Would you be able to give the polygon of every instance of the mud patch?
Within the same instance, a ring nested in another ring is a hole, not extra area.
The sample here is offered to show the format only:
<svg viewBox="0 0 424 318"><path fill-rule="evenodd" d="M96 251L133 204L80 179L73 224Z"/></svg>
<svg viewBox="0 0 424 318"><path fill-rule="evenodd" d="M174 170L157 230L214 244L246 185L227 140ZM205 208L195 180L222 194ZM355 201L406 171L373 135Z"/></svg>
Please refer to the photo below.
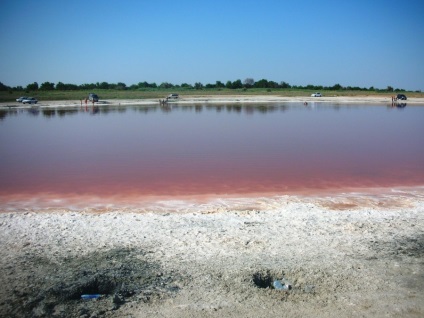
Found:
<svg viewBox="0 0 424 318"><path fill-rule="evenodd" d="M112 310L118 310L120 306L124 306L129 302L136 300L145 303L150 303L171 297L179 291L179 287L174 281L181 281L181 276L173 272L167 273L156 263L148 260L144 252L139 250L123 249L116 249L103 252L96 252L86 256L53 260L44 258L27 256L21 262L22 266L15 267L11 276L3 278L3 283L10 288L3 298L0 307L0 316L17 317L42 317L46 316L55 317L70 316L93 315L101 316ZM80 299L83 294L96 294L101 295L98 299L90 300Z"/></svg>
<svg viewBox="0 0 424 318"><path fill-rule="evenodd" d="M376 252L376 256L380 257L399 258L406 257L410 257L420 259L424 259L424 234L411 237L402 237L395 239L384 241L374 241L370 242L370 248Z"/></svg>
<svg viewBox="0 0 424 318"><path fill-rule="evenodd" d="M272 284L275 278L273 276L269 271L265 272L257 272L253 274L252 279L254 285L259 288L272 288Z"/></svg>

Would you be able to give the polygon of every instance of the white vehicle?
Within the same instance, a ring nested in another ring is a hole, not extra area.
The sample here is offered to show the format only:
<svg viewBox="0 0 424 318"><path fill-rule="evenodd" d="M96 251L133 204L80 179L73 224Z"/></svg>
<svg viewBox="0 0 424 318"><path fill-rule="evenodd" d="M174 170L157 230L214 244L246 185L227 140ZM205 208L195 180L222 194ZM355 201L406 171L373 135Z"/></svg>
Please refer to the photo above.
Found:
<svg viewBox="0 0 424 318"><path fill-rule="evenodd" d="M322 94L318 92L311 94L311 97L322 97Z"/></svg>
<svg viewBox="0 0 424 318"><path fill-rule="evenodd" d="M22 102L23 100L28 98L29 97L23 96L16 99L17 102Z"/></svg>
<svg viewBox="0 0 424 318"><path fill-rule="evenodd" d="M171 94L169 95L168 95L167 99L178 99L179 97L179 95L177 94Z"/></svg>
<svg viewBox="0 0 424 318"><path fill-rule="evenodd" d="M36 104L38 102L37 99L36 99L32 97L29 97L22 100L23 105L24 104Z"/></svg>

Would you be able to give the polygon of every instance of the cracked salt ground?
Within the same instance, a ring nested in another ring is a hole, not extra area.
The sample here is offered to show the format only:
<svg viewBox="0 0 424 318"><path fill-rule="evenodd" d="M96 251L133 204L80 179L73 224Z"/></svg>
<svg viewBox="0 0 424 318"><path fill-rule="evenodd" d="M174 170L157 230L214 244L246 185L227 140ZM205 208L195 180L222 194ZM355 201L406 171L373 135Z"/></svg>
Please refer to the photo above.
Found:
<svg viewBox="0 0 424 318"><path fill-rule="evenodd" d="M391 207L378 205L341 209L328 208L309 198L281 198L260 209L242 211L225 208L223 212L215 212L210 208L203 213L141 213L117 210L104 214L61 210L38 213L0 213L0 285L0 315L7 317L37 316L70 317L232 317L281 317L281 313L296 317L419 317L424 314L422 244L424 229L424 202L416 197L409 201L410 206L395 205ZM256 273L271 277L270 284L276 279L287 278L293 289L281 292L271 288L258 288L253 281ZM98 300L81 300L81 294L103 294ZM398 200L403 200L400 194L396 194Z"/></svg>

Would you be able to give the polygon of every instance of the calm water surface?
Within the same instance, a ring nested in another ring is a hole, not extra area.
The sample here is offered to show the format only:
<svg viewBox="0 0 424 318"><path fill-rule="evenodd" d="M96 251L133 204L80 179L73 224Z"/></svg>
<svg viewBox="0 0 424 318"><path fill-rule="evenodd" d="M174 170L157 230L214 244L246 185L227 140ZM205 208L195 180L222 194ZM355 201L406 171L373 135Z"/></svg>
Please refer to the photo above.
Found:
<svg viewBox="0 0 424 318"><path fill-rule="evenodd" d="M402 108L366 105L345 106L325 104L314 104L306 106L299 104L259 104L255 105L196 105L167 108L138 106L71 109L57 109L5 110L0 112L0 198L2 202L44 197L91 196L105 200L112 197L118 200L152 195L175 196L195 195L269 193L280 194L331 189L411 186L424 185L424 107L410 106Z"/></svg>

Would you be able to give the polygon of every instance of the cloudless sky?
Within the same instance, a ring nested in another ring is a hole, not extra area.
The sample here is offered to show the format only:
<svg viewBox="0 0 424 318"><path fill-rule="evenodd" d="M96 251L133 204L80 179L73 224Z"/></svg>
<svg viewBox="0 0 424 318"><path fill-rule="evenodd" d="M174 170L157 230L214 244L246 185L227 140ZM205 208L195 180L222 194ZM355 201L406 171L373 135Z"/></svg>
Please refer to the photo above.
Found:
<svg viewBox="0 0 424 318"><path fill-rule="evenodd" d="M103 82L133 84L144 81L157 83L168 82L175 84L200 82L204 84L249 78L272 80L278 82L284 81L292 85L334 85L385 88L389 86L411 90L424 90L424 0L358 0L354 1L332 0L313 1L303 0L216 0L212 1L174 0L149 1L145 0L0 0L0 82L9 86L26 85L33 82L59 82L77 84Z"/></svg>

